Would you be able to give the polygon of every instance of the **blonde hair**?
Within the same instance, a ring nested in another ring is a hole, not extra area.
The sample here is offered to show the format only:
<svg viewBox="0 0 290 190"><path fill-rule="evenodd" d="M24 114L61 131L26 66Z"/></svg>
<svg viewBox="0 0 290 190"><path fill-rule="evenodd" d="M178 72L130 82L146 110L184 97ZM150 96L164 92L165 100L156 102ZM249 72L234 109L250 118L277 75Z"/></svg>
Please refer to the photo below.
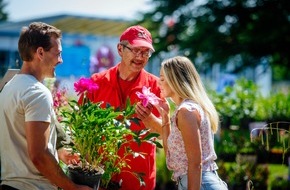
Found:
<svg viewBox="0 0 290 190"><path fill-rule="evenodd" d="M190 99L199 104L209 118L211 124L211 128L214 133L218 130L218 126L219 118L218 114L211 100L209 99L199 75L194 65L187 57L177 56L166 60L162 62L161 67L164 73L164 77L171 89L175 91L181 98L186 99Z"/></svg>

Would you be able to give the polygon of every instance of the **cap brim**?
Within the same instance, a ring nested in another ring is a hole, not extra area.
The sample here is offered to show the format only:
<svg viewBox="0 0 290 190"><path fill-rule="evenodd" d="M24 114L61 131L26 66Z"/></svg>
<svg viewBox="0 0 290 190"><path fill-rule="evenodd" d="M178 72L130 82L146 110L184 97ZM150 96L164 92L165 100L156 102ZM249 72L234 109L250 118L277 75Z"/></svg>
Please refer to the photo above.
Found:
<svg viewBox="0 0 290 190"><path fill-rule="evenodd" d="M132 47L145 47L150 48L154 53L155 50L152 45L152 44L147 42L143 40L133 40L132 43L130 43Z"/></svg>

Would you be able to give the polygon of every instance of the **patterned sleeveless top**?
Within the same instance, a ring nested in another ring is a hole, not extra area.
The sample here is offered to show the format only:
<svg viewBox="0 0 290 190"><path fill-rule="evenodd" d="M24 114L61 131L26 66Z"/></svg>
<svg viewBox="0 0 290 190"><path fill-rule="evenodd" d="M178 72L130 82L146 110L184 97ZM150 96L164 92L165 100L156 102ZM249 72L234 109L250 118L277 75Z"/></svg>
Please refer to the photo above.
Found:
<svg viewBox="0 0 290 190"><path fill-rule="evenodd" d="M176 119L178 111L182 108L185 108L190 111L197 110L201 117L201 122L200 131L201 135L202 155L202 171L212 171L218 169L217 165L214 160L216 160L217 156L214 149L214 135L211 129L210 122L208 118L200 106L192 100L186 99L179 106L175 111L171 118L171 131L167 139L168 147L166 160L168 169L173 171L172 179L176 181L178 177L182 175L187 174L188 166L188 161L181 133L177 126Z"/></svg>

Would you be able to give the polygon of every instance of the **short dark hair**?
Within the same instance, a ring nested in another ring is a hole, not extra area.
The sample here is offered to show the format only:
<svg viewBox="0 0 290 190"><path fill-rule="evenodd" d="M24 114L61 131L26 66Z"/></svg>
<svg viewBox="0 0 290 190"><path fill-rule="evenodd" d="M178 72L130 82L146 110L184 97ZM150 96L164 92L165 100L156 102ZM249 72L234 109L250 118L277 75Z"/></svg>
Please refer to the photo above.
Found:
<svg viewBox="0 0 290 190"><path fill-rule="evenodd" d="M50 42L51 37L60 38L62 37L61 30L60 30L55 27L45 23L41 22L32 22L28 27L24 26L21 31L18 43L18 49L20 56L23 61L29 61L33 60L32 53L36 51L38 47L43 47L45 51L49 51L52 46L51 41Z"/></svg>

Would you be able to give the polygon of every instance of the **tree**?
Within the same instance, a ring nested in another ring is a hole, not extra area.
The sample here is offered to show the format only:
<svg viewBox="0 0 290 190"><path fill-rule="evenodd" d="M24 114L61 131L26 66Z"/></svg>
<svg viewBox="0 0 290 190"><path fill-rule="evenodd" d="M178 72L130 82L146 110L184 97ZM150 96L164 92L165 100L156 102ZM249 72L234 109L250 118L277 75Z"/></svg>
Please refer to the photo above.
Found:
<svg viewBox="0 0 290 190"><path fill-rule="evenodd" d="M290 75L287 71L290 65L289 61L290 57L289 49L290 45L290 40L289 36L290 32L290 0L200 0L188 1L184 0L180 1L168 0L152 0L151 3L155 4L155 9L145 14L142 20L138 21L139 24L143 24L148 27L152 34L155 41L156 52L167 52L175 48L185 55L195 60L196 64L202 68L218 63L225 65L229 63L235 64L233 72L238 72L247 66L254 67L264 61L267 64L284 72L285 76L281 77L290 79Z"/></svg>
<svg viewBox="0 0 290 190"><path fill-rule="evenodd" d="M7 4L8 3L6 3L2 0L0 0L0 23L2 21L6 21L8 18L8 13L4 11L4 9Z"/></svg>

